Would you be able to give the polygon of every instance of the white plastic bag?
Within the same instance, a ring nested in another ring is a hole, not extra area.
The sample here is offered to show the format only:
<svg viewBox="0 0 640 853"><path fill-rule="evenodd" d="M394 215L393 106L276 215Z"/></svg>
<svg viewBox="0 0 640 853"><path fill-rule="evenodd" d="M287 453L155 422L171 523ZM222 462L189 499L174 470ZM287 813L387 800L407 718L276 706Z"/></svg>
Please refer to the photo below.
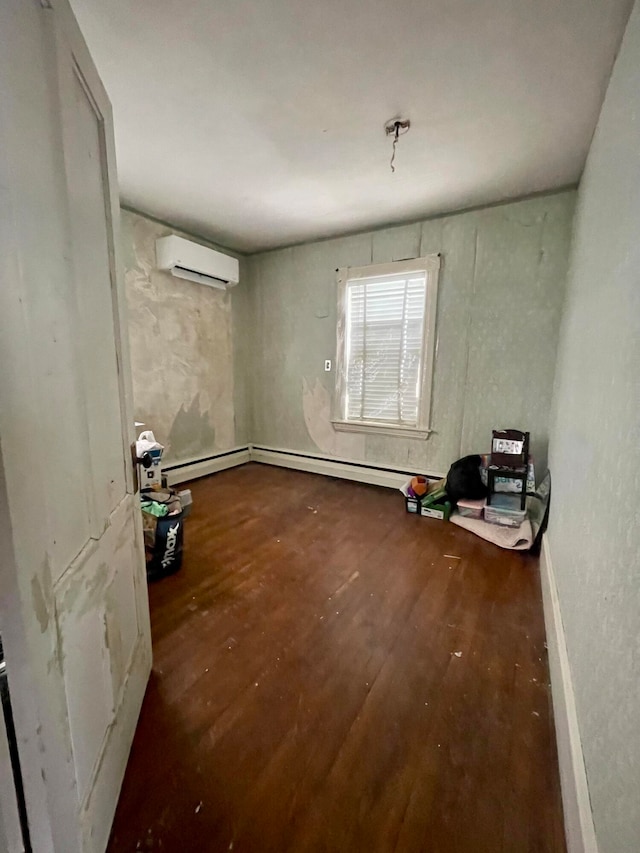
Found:
<svg viewBox="0 0 640 853"><path fill-rule="evenodd" d="M148 430L140 433L140 434L136 442L136 454L139 458L146 452L150 452L153 458L159 459L165 447L156 441L153 431Z"/></svg>

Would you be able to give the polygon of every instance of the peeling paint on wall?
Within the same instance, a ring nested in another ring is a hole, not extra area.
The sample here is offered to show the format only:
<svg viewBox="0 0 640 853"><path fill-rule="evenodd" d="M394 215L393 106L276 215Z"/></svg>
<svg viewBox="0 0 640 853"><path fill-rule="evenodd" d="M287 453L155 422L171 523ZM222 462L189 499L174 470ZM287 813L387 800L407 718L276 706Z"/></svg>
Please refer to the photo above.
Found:
<svg viewBox="0 0 640 853"><path fill-rule="evenodd" d="M531 430L533 451L540 468L546 464L549 414L575 198L573 190L367 233L255 255L251 258L253 310L251 396L253 403L252 442L279 448L324 453L368 462L445 473L452 461L466 453L487 451L493 427L516 427ZM345 437L345 443L330 429L329 404L335 375L324 373L324 359L336 357L336 267L362 266L442 252L437 314L437 354L434 371L431 424L432 433L426 441L371 434Z"/></svg>
<svg viewBox="0 0 640 853"><path fill-rule="evenodd" d="M331 394L317 377L312 388L306 378L303 378L303 407L305 422L310 436L320 450L330 455L357 460L364 459L365 443L363 435L345 433L336 431L331 422Z"/></svg>
<svg viewBox="0 0 640 853"><path fill-rule="evenodd" d="M234 397L234 355L232 339L232 294L179 279L156 269L155 242L157 238L174 232L168 227L128 211L122 211L122 238L124 253L135 414L165 447L165 462L202 457L235 446Z"/></svg>
<svg viewBox="0 0 640 853"><path fill-rule="evenodd" d="M203 411L200 402L200 393L198 393L189 406L183 405L179 410L175 417L169 433L169 446L174 447L180 447L186 456L195 456L202 447L215 447L215 429L210 422L208 410Z"/></svg>

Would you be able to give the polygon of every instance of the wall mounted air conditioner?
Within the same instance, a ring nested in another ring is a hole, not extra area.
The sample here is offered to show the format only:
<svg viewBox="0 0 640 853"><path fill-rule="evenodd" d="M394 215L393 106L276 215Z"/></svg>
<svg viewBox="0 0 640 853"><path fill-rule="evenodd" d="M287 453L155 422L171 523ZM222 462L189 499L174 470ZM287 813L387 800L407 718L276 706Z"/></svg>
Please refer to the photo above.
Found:
<svg viewBox="0 0 640 853"><path fill-rule="evenodd" d="M238 260L222 253L174 235L156 239L156 258L158 268L180 278L225 290L239 282L239 265Z"/></svg>

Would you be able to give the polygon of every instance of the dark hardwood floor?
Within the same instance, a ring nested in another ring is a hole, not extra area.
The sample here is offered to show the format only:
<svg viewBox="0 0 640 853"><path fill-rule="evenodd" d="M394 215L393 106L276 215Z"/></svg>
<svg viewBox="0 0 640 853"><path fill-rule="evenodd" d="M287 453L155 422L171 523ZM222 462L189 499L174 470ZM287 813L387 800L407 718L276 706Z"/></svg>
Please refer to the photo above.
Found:
<svg viewBox="0 0 640 853"><path fill-rule="evenodd" d="M112 831L109 853L155 850L177 853L215 851L365 853L491 853L565 850L537 560L499 549L450 524L406 515L399 492L251 463L193 483L194 510L186 525L186 550L182 571L149 587L155 662Z"/></svg>

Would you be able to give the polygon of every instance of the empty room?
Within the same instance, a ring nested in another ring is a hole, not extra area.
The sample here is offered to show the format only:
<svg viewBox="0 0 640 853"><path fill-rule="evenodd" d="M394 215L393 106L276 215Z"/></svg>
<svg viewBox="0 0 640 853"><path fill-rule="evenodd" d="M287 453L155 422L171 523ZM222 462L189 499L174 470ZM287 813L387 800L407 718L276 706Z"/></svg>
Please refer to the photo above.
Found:
<svg viewBox="0 0 640 853"><path fill-rule="evenodd" d="M4 0L0 5L0 542L0 853L639 853L640 845L640 385L640 0L352 0L187 0Z"/></svg>

